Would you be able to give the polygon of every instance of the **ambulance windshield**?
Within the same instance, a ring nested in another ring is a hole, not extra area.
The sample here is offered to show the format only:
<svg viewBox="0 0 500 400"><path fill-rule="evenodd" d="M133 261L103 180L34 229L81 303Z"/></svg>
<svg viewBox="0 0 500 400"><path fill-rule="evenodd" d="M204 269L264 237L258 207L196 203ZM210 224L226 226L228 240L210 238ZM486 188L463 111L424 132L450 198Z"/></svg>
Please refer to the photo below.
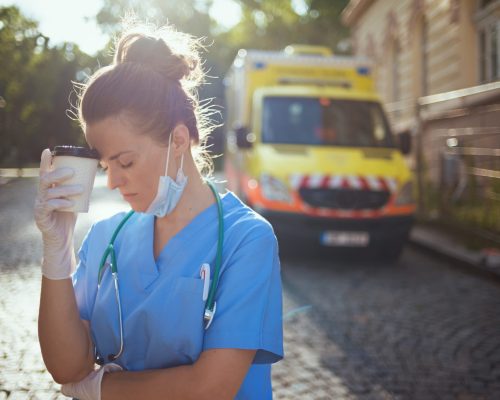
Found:
<svg viewBox="0 0 500 400"><path fill-rule="evenodd" d="M395 147L389 126L380 104L373 102L353 100L343 100L326 98L288 97L265 97L263 106L262 139L264 143L323 145L358 147Z"/></svg>

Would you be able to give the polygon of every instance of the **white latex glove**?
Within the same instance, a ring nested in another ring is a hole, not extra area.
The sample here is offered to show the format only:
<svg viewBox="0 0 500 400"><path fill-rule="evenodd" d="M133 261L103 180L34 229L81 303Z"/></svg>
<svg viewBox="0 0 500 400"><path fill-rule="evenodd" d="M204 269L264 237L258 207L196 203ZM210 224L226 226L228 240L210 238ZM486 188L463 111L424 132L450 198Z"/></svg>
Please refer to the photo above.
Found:
<svg viewBox="0 0 500 400"><path fill-rule="evenodd" d="M79 400L101 400L101 384L104 373L119 371L123 369L118 365L113 363L109 363L92 372L79 382L66 384L62 385L61 390L64 395L75 398Z"/></svg>
<svg viewBox="0 0 500 400"><path fill-rule="evenodd" d="M83 192L83 187L79 185L60 185L60 183L68 179L74 174L74 170L70 168L59 168L55 170L51 167L52 156L49 149L45 149L41 155L39 189L36 197L34 213L36 224L42 234L43 244L42 274L47 278L55 280L69 278L76 268L76 262L73 244L73 235L77 215L73 212L58 212L59 209L71 207L74 202L66 196L76 195Z"/></svg>

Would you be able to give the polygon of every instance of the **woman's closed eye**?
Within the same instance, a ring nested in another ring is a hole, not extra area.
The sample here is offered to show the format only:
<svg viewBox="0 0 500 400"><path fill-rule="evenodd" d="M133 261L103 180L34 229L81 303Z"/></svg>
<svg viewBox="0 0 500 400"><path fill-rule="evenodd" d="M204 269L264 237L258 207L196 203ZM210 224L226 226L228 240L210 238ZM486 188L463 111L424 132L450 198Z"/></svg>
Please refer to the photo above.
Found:
<svg viewBox="0 0 500 400"><path fill-rule="evenodd" d="M119 163L120 167L124 169L131 167L133 164L132 160L131 162L127 163L128 164L124 164L120 162ZM99 165L101 170L105 172L106 171L108 170L108 165L103 163L104 162L100 162Z"/></svg>
<svg viewBox="0 0 500 400"><path fill-rule="evenodd" d="M120 163L120 166L123 168L128 168L132 166L133 164L133 162L128 162L130 163L123 165L125 164Z"/></svg>
<svg viewBox="0 0 500 400"><path fill-rule="evenodd" d="M122 168L128 168L132 166L134 161L134 157L132 157L129 155L125 155L120 157L119 157L117 161L118 165Z"/></svg>

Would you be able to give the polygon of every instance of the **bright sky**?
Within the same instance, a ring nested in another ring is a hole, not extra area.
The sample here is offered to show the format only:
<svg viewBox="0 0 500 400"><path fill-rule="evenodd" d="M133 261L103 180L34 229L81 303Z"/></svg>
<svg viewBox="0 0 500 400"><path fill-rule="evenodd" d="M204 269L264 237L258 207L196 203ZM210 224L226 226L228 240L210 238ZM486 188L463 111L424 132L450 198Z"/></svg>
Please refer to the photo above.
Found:
<svg viewBox="0 0 500 400"><path fill-rule="evenodd" d="M53 44L68 41L77 43L81 49L91 55L103 47L108 39L101 31L94 21L94 17L102 7L102 0L0 0L0 6L17 5L25 16L29 17L39 22L39 28L42 33L50 38ZM233 27L240 19L240 8L231 0L215 0L210 12L211 16L226 28Z"/></svg>

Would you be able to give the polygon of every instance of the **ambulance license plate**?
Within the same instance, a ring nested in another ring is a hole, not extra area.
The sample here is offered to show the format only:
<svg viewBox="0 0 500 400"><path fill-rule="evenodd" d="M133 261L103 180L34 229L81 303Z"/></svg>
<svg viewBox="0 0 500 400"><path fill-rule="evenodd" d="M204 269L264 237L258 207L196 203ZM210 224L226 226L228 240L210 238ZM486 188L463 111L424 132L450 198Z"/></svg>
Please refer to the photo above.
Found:
<svg viewBox="0 0 500 400"><path fill-rule="evenodd" d="M321 234L320 240L321 244L325 246L340 247L364 247L368 246L369 242L369 233L360 231L326 231Z"/></svg>

